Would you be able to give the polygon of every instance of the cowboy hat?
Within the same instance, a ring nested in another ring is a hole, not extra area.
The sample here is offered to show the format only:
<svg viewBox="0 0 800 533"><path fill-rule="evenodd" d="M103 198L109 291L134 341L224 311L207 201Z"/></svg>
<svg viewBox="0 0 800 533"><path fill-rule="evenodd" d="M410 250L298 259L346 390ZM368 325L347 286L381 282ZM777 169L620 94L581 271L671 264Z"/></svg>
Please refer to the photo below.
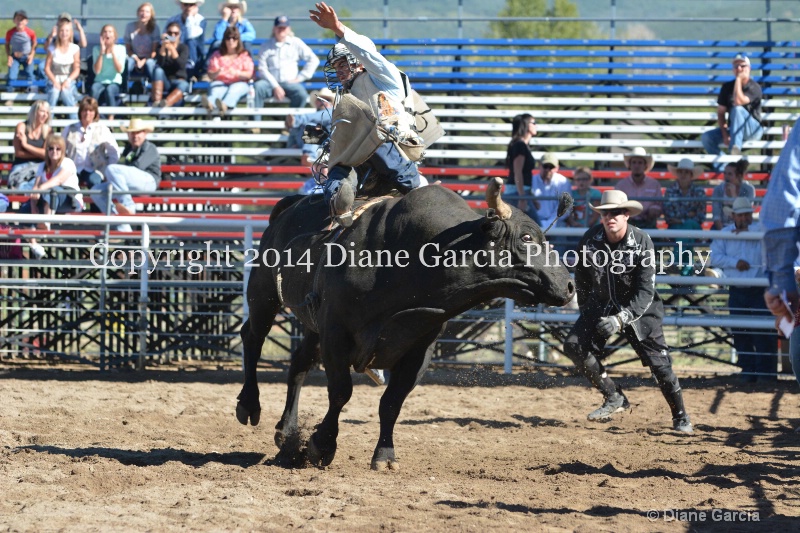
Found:
<svg viewBox="0 0 800 533"><path fill-rule="evenodd" d="M608 190L602 193L601 201L601 205L596 207L590 205L590 208L598 212L617 209L624 209L628 210L630 216L635 216L639 214L643 211L643 207L640 202L633 200L628 200L627 196L623 191L617 190Z"/></svg>
<svg viewBox="0 0 800 533"><path fill-rule="evenodd" d="M312 91L310 94L310 99L312 103L316 102L317 98L321 98L330 102L333 103L335 99L335 93L326 87L316 91Z"/></svg>
<svg viewBox="0 0 800 533"><path fill-rule="evenodd" d="M147 121L140 119L142 118L134 117L130 119L128 126L123 125L120 129L124 132L136 132L143 131L154 132L154 126L152 122Z"/></svg>
<svg viewBox="0 0 800 533"><path fill-rule="evenodd" d="M223 8L228 7L234 7L239 8L242 14L245 14L247 10L247 4L245 0L228 0L222 3L221 3L219 7L219 11L221 12Z"/></svg>
<svg viewBox="0 0 800 533"><path fill-rule="evenodd" d="M703 173L703 169L699 167L695 167L693 161L687 158L685 158L680 160L677 166L672 165L668 165L668 171L677 177L678 173L678 170L690 170L693 174L693 178L696 178Z"/></svg>
<svg viewBox="0 0 800 533"><path fill-rule="evenodd" d="M737 197L732 206L732 213L735 214L749 213L753 213L754 210L752 201L748 198L744 197Z"/></svg>
<svg viewBox="0 0 800 533"><path fill-rule="evenodd" d="M176 3L181 4L190 4L197 5L198 7L204 4L204 0L176 0Z"/></svg>
<svg viewBox="0 0 800 533"><path fill-rule="evenodd" d="M645 149L641 147L636 147L629 153L624 154L624 163L626 168L630 169L630 158L642 158L646 160L647 164L647 168L644 172L648 172L653 169L654 163L653 156L647 153Z"/></svg>

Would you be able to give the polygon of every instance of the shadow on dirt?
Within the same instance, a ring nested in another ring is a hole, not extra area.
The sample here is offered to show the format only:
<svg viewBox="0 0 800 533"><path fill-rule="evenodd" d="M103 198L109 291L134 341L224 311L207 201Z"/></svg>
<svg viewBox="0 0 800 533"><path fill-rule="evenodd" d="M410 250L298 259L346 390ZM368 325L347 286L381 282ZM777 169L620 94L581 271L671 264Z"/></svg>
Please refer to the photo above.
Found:
<svg viewBox="0 0 800 533"><path fill-rule="evenodd" d="M78 448L63 448L55 446L28 445L16 447L17 450L28 450L80 459L87 459L96 456L102 458L114 460L126 466L160 466L168 462L175 461L190 466L199 467L212 463L248 468L260 464L265 458L264 454L250 452L210 453L195 453L173 448L153 449L149 451L128 450L100 447Z"/></svg>

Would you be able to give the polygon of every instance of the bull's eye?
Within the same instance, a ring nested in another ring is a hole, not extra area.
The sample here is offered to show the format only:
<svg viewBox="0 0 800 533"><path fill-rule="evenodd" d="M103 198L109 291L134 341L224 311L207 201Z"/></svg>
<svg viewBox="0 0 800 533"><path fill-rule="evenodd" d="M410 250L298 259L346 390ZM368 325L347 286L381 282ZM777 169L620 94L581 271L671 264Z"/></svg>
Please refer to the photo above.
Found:
<svg viewBox="0 0 800 533"><path fill-rule="evenodd" d="M533 237L529 234L523 234L522 237L522 241L526 243L530 243L534 241Z"/></svg>

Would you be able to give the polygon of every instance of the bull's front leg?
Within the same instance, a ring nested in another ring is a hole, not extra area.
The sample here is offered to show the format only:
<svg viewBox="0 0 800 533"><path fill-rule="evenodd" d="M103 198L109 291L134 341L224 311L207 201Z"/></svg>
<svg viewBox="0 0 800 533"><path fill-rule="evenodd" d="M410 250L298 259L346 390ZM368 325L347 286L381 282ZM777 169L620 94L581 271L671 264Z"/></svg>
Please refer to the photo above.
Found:
<svg viewBox="0 0 800 533"><path fill-rule="evenodd" d="M349 359L345 354L349 354L349 350L334 351L335 357L330 357L323 342L322 354L328 381L328 392L329 408L322 422L317 426L308 443L307 450L307 458L310 463L317 466L328 466L334 458L336 452L340 413L351 397L353 388Z"/></svg>

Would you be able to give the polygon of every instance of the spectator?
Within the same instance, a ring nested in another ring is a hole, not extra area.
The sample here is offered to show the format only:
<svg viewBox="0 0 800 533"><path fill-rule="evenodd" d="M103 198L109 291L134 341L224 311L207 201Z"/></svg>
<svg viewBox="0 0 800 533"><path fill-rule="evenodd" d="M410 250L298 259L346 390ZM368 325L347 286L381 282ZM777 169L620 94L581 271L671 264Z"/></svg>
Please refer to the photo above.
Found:
<svg viewBox="0 0 800 533"><path fill-rule="evenodd" d="M93 69L95 76L91 89L91 95L98 103L110 106L120 106L119 94L121 90L122 74L125 67L126 57L125 46L116 44L117 38L117 32L113 25L107 24L102 27L100 34L100 45L93 48Z"/></svg>
<svg viewBox="0 0 800 533"><path fill-rule="evenodd" d="M56 23L47 37L45 43L45 50L49 49L53 41L58 36L58 29L61 22L65 21L73 25L75 29L72 33L73 34L72 41L82 49L86 48L88 45L87 39L83 28L79 20L72 17L70 13L66 12L62 12L58 17Z"/></svg>
<svg viewBox="0 0 800 533"><path fill-rule="evenodd" d="M153 105L158 107L173 106L181 102L189 89L187 67L189 52L188 46L181 41L181 25L175 22L167 24L166 32L162 37L162 43L156 58L157 66L153 83ZM160 98L166 93L167 95L165 99Z"/></svg>
<svg viewBox="0 0 800 533"><path fill-rule="evenodd" d="M187 74L198 80L205 71L205 64L206 60L204 36L207 22L199 12L199 7L204 4L204 0L176 0L181 8L181 13L168 19L167 24L177 23L180 27L181 33L181 42L187 46L189 53L187 64Z"/></svg>
<svg viewBox="0 0 800 533"><path fill-rule="evenodd" d="M739 197L744 197L754 201L755 195L755 187L744 181L745 174L748 167L748 160L742 159L735 163L728 163L724 169L724 181L716 186L712 192L712 216L714 223L713 229L720 230L724 227L733 223L733 218L731 207L735 199Z"/></svg>
<svg viewBox="0 0 800 533"><path fill-rule="evenodd" d="M258 63L258 79L255 84L255 107L263 107L264 101L268 98L273 97L277 100L289 99L291 108L299 108L304 107L308 99L308 94L302 83L312 77L319 64L319 60L310 48L299 38L295 36L290 27L288 17L280 16L275 19L271 38L262 45ZM299 62L304 62L303 69L299 70Z"/></svg>
<svg viewBox="0 0 800 533"><path fill-rule="evenodd" d="M590 228L599 222L600 216L600 212L590 209L590 206L598 206L601 198L601 192L591 186L593 181L593 177L591 171L588 167L580 167L574 172L572 181L576 188L570 192L574 202L572 211L565 220L567 227Z"/></svg>
<svg viewBox="0 0 800 533"><path fill-rule="evenodd" d="M47 81L47 98L51 107L55 107L60 99L65 106L72 107L77 105L78 95L76 83L77 79L80 75L80 47L73 42L72 22L63 20L58 23L57 35L51 46L47 48L47 54L44 70ZM72 112L68 117L73 120L77 120L77 113Z"/></svg>
<svg viewBox="0 0 800 533"><path fill-rule="evenodd" d="M424 184L415 163L420 160L425 143L412 127L415 118L406 110L404 103L408 86L397 67L378 52L374 44L368 37L358 34L341 23L334 9L320 1L310 13L310 19L323 28L331 31L337 36L337 42L328 54L325 74L329 89L333 83L342 87L345 93L336 110L342 109L343 116L351 112L356 124L342 122L332 133L332 148L329 161L329 171L324 190L325 198L337 222L345 228L353 223L352 209L357 183L355 174L372 172L404 194ZM376 122L360 123L355 115L362 114L359 106L368 106ZM377 126L393 132L395 140L378 137ZM360 135L362 139L356 140L354 135Z"/></svg>
<svg viewBox="0 0 800 533"><path fill-rule="evenodd" d="M304 131L307 126L317 126L321 134L325 136L330 134L333 107L335 95L330 89L324 88L319 91L312 92L311 99L317 111L312 113L292 114L288 115L285 120L285 126L290 130L287 142L287 148L302 148L301 164L305 166L311 166L317 156L319 145L304 143Z"/></svg>
<svg viewBox="0 0 800 533"><path fill-rule="evenodd" d="M535 198L546 197L553 198L533 201L541 222L540 226L545 230L556 220L559 200L562 193L571 194L572 188L569 179L559 173L559 160L553 155L545 152L540 161L540 172L532 177L531 192Z"/></svg>
<svg viewBox="0 0 800 533"><path fill-rule="evenodd" d="M619 181L616 188L626 193L629 198L642 202L643 208L641 213L630 218L630 223L641 229L654 229L662 212L662 194L661 187L656 180L645 175L654 167L653 156L647 153L644 148L636 147L631 152L624 155L624 163L627 169L631 172L630 176Z"/></svg>
<svg viewBox="0 0 800 533"><path fill-rule="evenodd" d="M733 340L742 372L742 382L752 383L758 380L774 381L777 368L777 341L774 333L737 328L732 330ZM765 274L762 257L761 241L744 240L714 239L711 243L711 256L712 266L723 271L723 275L727 278L754 280L764 278ZM769 314L763 296L763 289L759 287L731 285L729 289L729 307L731 316L763 316ZM760 224L753 224L753 202L746 197L738 197L733 204L733 213L734 223L723 227L722 232L763 231Z"/></svg>
<svg viewBox="0 0 800 533"><path fill-rule="evenodd" d="M526 113L515 116L512 121L512 138L508 145L505 165L509 173L509 178L505 188L505 194L509 196L518 196L517 207L531 217L535 222L541 226L541 222L533 201L522 197L530 195L533 171L536 165L529 146L530 141L537 134L536 121L532 115Z"/></svg>
<svg viewBox="0 0 800 533"><path fill-rule="evenodd" d="M29 82L35 81L35 66L33 62L36 52L37 38L35 32L28 27L28 17L26 11L19 10L14 13L13 20L15 26L7 31L5 38L5 49L8 59L8 81L14 81L18 80L20 68L24 71Z"/></svg>
<svg viewBox="0 0 800 533"><path fill-rule="evenodd" d="M761 120L761 106L762 90L758 83L750 77L751 73L751 63L748 57L740 53L735 56L732 63L734 80L722 84L718 98L717 117L718 127L708 131L702 135L702 143L707 153L717 155L723 152L718 145L723 144L729 148L731 155L740 155L744 141L758 140L762 137L763 131ZM720 163L716 163L714 168L720 172L724 166Z"/></svg>
<svg viewBox="0 0 800 533"><path fill-rule="evenodd" d="M79 122L67 126L62 133L66 141L66 157L72 159L76 167L81 188L93 188L103 180L103 172L107 165L116 163L119 159L119 147L109 128L99 122L98 102L94 97L86 96L81 101L78 108Z"/></svg>
<svg viewBox="0 0 800 533"><path fill-rule="evenodd" d="M30 193L31 213L48 215L56 213L79 212L83 210L83 199L81 194L69 195L63 191L79 191L79 185L75 166L71 159L65 157L65 142L63 137L51 133L47 138L45 144L45 159L37 168L33 189L44 191L54 190L59 193L53 196L49 193ZM40 259L46 256L45 249L32 238L29 245L36 259ZM49 229L49 224L45 223L42 229Z"/></svg>
<svg viewBox="0 0 800 533"><path fill-rule="evenodd" d="M671 411L673 428L680 433L693 434L693 428L683 402L681 386L672 369L672 360L663 332L664 305L654 286L655 266L651 260L654 250L652 241L647 233L628 224L628 219L642 210L640 202L629 200L623 191L610 190L603 193L600 206L592 209L601 211L601 224L588 229L577 247L584 259L577 262L575 273L576 290L580 315L564 342L564 352L574 363L576 367L604 397L604 404L586 417L592 421L604 421L629 408L629 403L621 388L609 378L598 358L603 352L609 339L618 334L626 338L644 366L648 366ZM614 263L616 269L607 267L611 250L617 253L620 259Z"/></svg>
<svg viewBox="0 0 800 533"><path fill-rule="evenodd" d="M126 25L123 37L127 55L127 62L128 76L143 75L153 81L156 67L156 54L161 35L160 28L156 21L156 16L152 3L146 2L140 5L137 10L137 20ZM153 95L152 101L161 101L161 95Z"/></svg>
<svg viewBox="0 0 800 533"><path fill-rule="evenodd" d="M705 190L699 186L693 185L693 181L702 173L702 169L698 167L688 158L683 158L677 166L668 165L668 169L676 178L675 182L666 189L665 201L663 207L664 214L668 229L693 230L701 230L706 214L706 199ZM677 238L676 242L683 243L684 248L693 252L694 239ZM682 267L681 274L686 276L691 275L694 268L693 263Z"/></svg>
<svg viewBox="0 0 800 533"><path fill-rule="evenodd" d="M220 5L221 20L216 25L214 30L213 41L209 50L209 57L222 46L225 36L225 31L229 28L237 28L242 44L247 51L252 55L252 45L256 37L256 33L254 27L245 17L247 9L246 1L242 0L228 0Z"/></svg>
<svg viewBox="0 0 800 533"><path fill-rule="evenodd" d="M36 175L35 172L38 165L45 160L45 141L51 133L51 117L50 106L47 101L37 100L31 105L26 120L16 125L14 138L12 142L14 149L14 158L8 178L8 185L10 189L20 189L23 184L32 182Z"/></svg>
<svg viewBox="0 0 800 533"><path fill-rule="evenodd" d="M156 190L161 180L161 163L157 148L154 144L147 140L147 133L155 130L153 125L139 118L132 118L127 127L123 126L122 130L127 133L128 139L119 163L108 165L105 170L105 182L96 187L92 195L95 202L104 212L109 205L109 198L114 191L121 191L127 194L113 196L113 201L110 205L111 213L115 214L130 215L135 214L135 204L129 192L150 192ZM129 224L124 224L117 227L118 231L131 231Z"/></svg>
<svg viewBox="0 0 800 533"><path fill-rule="evenodd" d="M229 108L234 108L240 99L248 93L249 88L248 81L253 77L254 64L250 55L244 48L240 38L239 32L236 27L230 26L225 31L223 42L219 50L213 53L209 59L208 68L208 74L212 81L208 96L202 95L202 104L209 114L214 112L215 106L221 116L225 116Z"/></svg>

